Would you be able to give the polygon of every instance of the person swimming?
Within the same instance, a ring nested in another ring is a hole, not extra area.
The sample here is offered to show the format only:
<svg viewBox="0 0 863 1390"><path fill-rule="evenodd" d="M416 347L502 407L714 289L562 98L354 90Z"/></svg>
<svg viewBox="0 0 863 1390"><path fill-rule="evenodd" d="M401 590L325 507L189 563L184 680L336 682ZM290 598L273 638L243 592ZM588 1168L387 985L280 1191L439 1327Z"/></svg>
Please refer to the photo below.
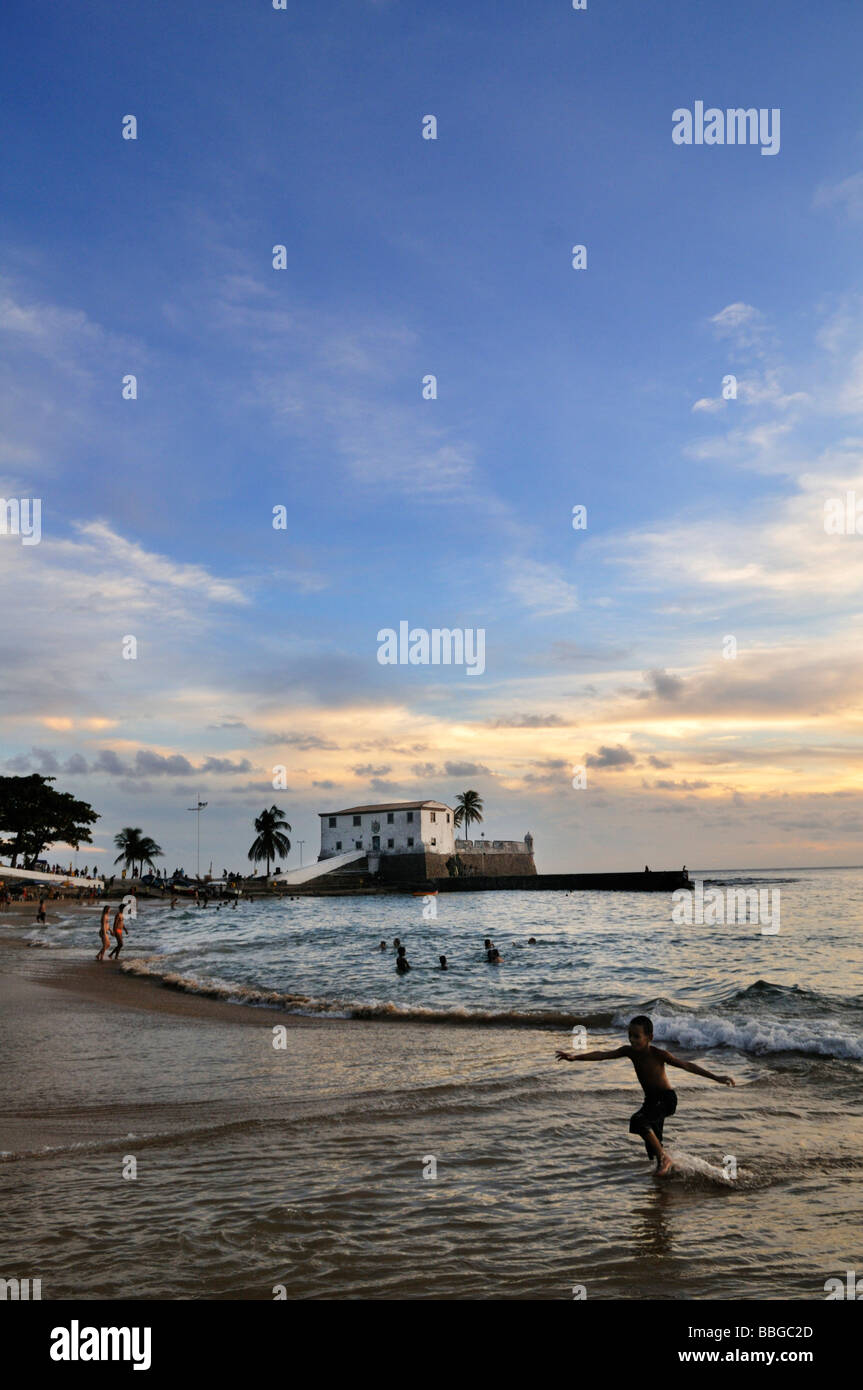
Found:
<svg viewBox="0 0 863 1390"><path fill-rule="evenodd" d="M447 971L448 967L447 962L447 957L444 955L440 955L439 958L440 966L441 970Z"/></svg>
<svg viewBox="0 0 863 1390"><path fill-rule="evenodd" d="M396 971L401 974L408 972L411 968L406 957L406 948L400 945L398 948L398 954L396 962Z"/></svg>
<svg viewBox="0 0 863 1390"><path fill-rule="evenodd" d="M502 963L502 958L497 948L492 947L487 953L487 962L491 964L498 965Z"/></svg>
<svg viewBox="0 0 863 1390"><path fill-rule="evenodd" d="M386 952L388 948L386 940L381 939L379 949L382 952Z"/></svg>
<svg viewBox="0 0 863 1390"><path fill-rule="evenodd" d="M536 938L531 936L528 940L528 944L537 944Z"/></svg>

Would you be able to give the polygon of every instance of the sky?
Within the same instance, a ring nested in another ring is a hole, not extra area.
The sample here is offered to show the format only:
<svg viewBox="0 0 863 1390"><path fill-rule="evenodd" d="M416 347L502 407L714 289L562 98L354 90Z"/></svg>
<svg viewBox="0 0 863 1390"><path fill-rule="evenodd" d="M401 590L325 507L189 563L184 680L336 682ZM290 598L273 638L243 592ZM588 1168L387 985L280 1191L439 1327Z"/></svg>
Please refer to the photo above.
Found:
<svg viewBox="0 0 863 1390"><path fill-rule="evenodd" d="M195 867L195 799L202 798L201 868L242 867L261 808L277 803L293 827L290 867L317 857L320 813L362 803L482 794L487 838L534 838L539 871L842 864L863 862L862 535L828 533L824 505L863 492L863 130L859 77L863 11L839 0L674 7L593 0L580 12L565 0L288 2L141 0L39 9L7 0L0 24L3 93L0 252L0 497L41 501L40 541L0 533L0 773L43 772L101 815L77 862L109 866L118 829L138 825L165 849L164 867ZM781 147L674 144L672 113L695 105L781 111ZM380 664L378 634L400 624L485 632L485 668ZM573 246L586 246L586 268L573 269Z"/></svg>

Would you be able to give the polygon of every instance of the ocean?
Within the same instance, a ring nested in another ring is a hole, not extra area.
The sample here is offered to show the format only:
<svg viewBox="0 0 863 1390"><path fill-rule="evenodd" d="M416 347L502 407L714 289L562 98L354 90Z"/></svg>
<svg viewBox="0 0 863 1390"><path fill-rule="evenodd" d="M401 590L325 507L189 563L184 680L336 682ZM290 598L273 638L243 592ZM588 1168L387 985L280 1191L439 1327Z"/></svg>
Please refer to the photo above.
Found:
<svg viewBox="0 0 863 1390"><path fill-rule="evenodd" d="M260 1027L94 1007L70 993L50 991L50 1005L5 1022L0 1177L2 1265L44 1279L45 1297L290 1298L574 1298L765 1299L823 1299L825 1280L863 1268L863 869L706 871L705 885L769 888L781 895L781 930L765 935L757 923L677 926L669 894L443 893L432 901L409 897L303 898L207 909L143 905L123 951L126 974L154 976L188 993L259 1005ZM668 1074L680 1101L665 1136L679 1166L670 1180L657 1180L627 1121L642 1099L630 1062L557 1063L553 1055L580 1033L589 1049L619 1046L630 1016L646 1012L654 1019L656 1043L736 1080L733 1090L675 1069ZM97 950L95 913L44 927L3 925L1 933L45 948L18 953L34 991L59 962L85 960ZM403 941L412 970L397 976L392 942ZM502 953L499 967L485 960L486 935ZM126 1157L136 1157L138 1176L120 1177ZM287 1010L296 1026L274 1034Z"/></svg>

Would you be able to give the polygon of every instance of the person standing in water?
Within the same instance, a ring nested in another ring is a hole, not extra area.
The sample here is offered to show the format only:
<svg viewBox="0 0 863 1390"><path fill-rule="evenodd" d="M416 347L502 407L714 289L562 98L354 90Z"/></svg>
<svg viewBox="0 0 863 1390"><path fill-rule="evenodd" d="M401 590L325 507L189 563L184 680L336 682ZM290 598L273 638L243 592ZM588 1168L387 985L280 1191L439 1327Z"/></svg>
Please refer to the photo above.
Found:
<svg viewBox="0 0 863 1390"><path fill-rule="evenodd" d="M114 918L113 929L113 934L117 944L109 954L109 959L117 958L122 950L125 926L122 903L118 908Z"/></svg>
<svg viewBox="0 0 863 1390"><path fill-rule="evenodd" d="M102 961L109 944L109 927L110 907L106 904L102 910L100 921L99 929L101 944L101 948L96 958L97 961Z"/></svg>
<svg viewBox="0 0 863 1390"><path fill-rule="evenodd" d="M672 1157L662 1145L664 1120L676 1113L677 1097L669 1082L665 1067L672 1066L726 1086L735 1086L732 1076L715 1074L693 1062L686 1061L653 1044L653 1021L644 1014L632 1019L628 1028L628 1044L612 1050L574 1051L557 1050L556 1059L568 1062L587 1062L626 1058L631 1061L644 1093L644 1103L630 1118L629 1132L642 1138L649 1159L656 1159L656 1176L665 1177L673 1167Z"/></svg>

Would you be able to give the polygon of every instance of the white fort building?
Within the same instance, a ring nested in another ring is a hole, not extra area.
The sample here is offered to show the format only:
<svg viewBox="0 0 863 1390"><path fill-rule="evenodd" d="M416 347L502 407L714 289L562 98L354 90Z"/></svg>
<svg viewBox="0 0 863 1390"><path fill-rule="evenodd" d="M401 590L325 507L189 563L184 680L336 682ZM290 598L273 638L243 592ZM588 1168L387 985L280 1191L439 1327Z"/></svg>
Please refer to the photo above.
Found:
<svg viewBox="0 0 863 1390"><path fill-rule="evenodd" d="M455 852L453 809L438 801L428 800L375 805L361 805L333 812L321 813L321 846L319 860L354 850L361 850L367 853L399 853L417 854L425 852L450 856Z"/></svg>
<svg viewBox="0 0 863 1390"><path fill-rule="evenodd" d="M368 871L385 879L473 874L494 875L535 874L532 836L526 835L523 841L487 840L482 836L474 840L456 839L455 809L439 801L429 799L378 804L365 804L321 813L321 846L318 862L344 856L368 858Z"/></svg>

